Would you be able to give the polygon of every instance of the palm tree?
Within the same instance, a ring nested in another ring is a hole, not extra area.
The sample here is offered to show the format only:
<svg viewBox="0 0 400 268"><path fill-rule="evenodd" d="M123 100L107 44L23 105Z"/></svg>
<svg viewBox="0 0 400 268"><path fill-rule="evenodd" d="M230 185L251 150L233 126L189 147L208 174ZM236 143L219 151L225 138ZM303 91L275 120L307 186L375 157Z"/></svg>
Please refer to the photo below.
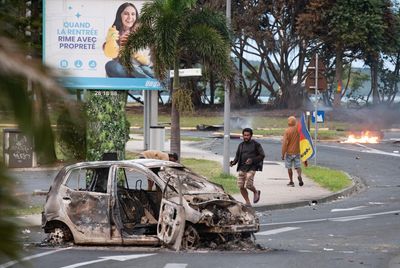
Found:
<svg viewBox="0 0 400 268"><path fill-rule="evenodd" d="M169 70L174 68L174 74L172 94L171 121L171 151L178 153L180 155L180 107L186 105L178 102L190 101L190 98L176 98L177 94L182 91L180 84L179 73L179 69L182 65L183 59L188 58L192 58L196 55L197 61L203 64L206 72L210 70L218 73L221 79L225 79L229 75L231 68L231 64L229 56L230 46L229 32L226 23L225 17L219 13L203 7L196 7L196 0L156 0L150 3L145 3L141 12L140 25L137 31L130 35L126 45L120 54L126 67L130 69L132 53L140 49L150 48L154 65L154 72L157 78L164 81Z"/></svg>

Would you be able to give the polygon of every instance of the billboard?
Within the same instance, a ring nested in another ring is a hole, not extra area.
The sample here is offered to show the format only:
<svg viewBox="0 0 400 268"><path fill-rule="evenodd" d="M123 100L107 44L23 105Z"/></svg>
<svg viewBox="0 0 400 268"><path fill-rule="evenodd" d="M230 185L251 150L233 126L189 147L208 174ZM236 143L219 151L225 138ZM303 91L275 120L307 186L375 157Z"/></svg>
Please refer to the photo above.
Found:
<svg viewBox="0 0 400 268"><path fill-rule="evenodd" d="M131 61L133 68L129 72L119 61L118 51L126 43L126 37L137 29L140 18L140 11L144 3L149 1L85 0L43 0L43 6L44 13L43 20L43 55L44 63L58 71L60 79L65 87L81 89L93 89L132 90L136 89L151 90L161 90L160 82L154 78L153 67L150 59L149 50L143 50L132 55Z"/></svg>

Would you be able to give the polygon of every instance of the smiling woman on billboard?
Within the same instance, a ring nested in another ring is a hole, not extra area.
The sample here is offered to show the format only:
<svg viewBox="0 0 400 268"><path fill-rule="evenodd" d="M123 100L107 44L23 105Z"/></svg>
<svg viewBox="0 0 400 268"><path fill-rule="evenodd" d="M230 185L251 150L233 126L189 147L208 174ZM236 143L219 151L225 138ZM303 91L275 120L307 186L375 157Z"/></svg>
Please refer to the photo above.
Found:
<svg viewBox="0 0 400 268"><path fill-rule="evenodd" d="M112 59L106 63L105 67L106 73L108 77L120 77L153 78L154 76L153 72L150 66L150 61L148 53L145 51L140 51L134 54L131 59L132 71L128 72L124 66L120 62L118 57L120 48L124 46L130 33L134 32L138 28L139 20L139 16L138 11L134 4L127 2L121 5L120 5L116 13L115 20L112 26L108 30L106 41L103 46L105 56Z"/></svg>
<svg viewBox="0 0 400 268"><path fill-rule="evenodd" d="M138 29L140 21L139 16L143 4L149 0L43 0L44 19L43 24L43 58L45 64L57 71L56 75L64 87L79 89L130 90L158 90L162 88L160 82L154 78L153 65L150 59L150 49L145 49L133 55L131 59L132 71L128 71L119 61L119 51L126 43L127 37Z"/></svg>

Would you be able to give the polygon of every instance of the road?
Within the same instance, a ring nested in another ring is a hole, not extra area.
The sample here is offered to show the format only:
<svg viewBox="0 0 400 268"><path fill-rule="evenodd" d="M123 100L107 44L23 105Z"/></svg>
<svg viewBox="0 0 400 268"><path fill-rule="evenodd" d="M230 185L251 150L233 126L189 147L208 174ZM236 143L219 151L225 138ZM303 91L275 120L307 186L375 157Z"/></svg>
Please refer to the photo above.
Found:
<svg viewBox="0 0 400 268"><path fill-rule="evenodd" d="M400 154L396 153L400 148L400 144L395 141L389 140L381 144L368 146L333 143L322 143L317 145L317 164L345 171L351 175L360 178L366 186L362 191L347 198L327 203L293 209L276 210L260 213L261 229L256 237L259 244L266 248L266 250L231 252L203 250L199 251L175 253L165 249L150 248L98 247L42 248L33 246L25 248L24 255L34 267L156 267L164 268L197 267L337 267L400 267ZM261 142L267 154L267 160L280 160L280 141L272 139L262 139ZM215 140L198 145L217 153L222 153L222 140ZM24 267L20 264L0 262L0 268L11 267ZM232 156L240 140L231 140Z"/></svg>

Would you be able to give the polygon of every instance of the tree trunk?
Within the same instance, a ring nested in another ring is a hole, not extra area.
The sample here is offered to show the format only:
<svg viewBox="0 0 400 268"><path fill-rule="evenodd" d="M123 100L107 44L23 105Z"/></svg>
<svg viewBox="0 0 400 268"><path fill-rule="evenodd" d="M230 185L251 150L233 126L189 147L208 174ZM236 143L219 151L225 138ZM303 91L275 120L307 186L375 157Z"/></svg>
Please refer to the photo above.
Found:
<svg viewBox="0 0 400 268"><path fill-rule="evenodd" d="M341 47L338 47L336 50L336 69L335 74L337 85L341 85L334 89L334 108L339 108L341 103L342 77L343 61L342 56L343 58L343 52Z"/></svg>
<svg viewBox="0 0 400 268"><path fill-rule="evenodd" d="M378 104L380 100L379 101L378 82L378 67L379 63L377 58L374 54L371 58L371 82L372 100L374 106Z"/></svg>
<svg viewBox="0 0 400 268"><path fill-rule="evenodd" d="M172 98L171 115L171 129L170 148L170 152L177 153L180 160L181 150L180 127L180 115L178 110L177 109L176 102L174 98L173 97L174 92L180 88L179 69L179 60L175 58L173 85L171 94Z"/></svg>
<svg viewBox="0 0 400 268"><path fill-rule="evenodd" d="M210 76L210 104L213 105L215 101L215 92L216 88L215 87L215 78L213 73L211 73Z"/></svg>
<svg viewBox="0 0 400 268"><path fill-rule="evenodd" d="M288 91L287 105L288 109L292 109L294 110L300 108L302 104L302 96L300 95L299 88L295 85L297 84L295 84L288 86L288 88L287 93Z"/></svg>
<svg viewBox="0 0 400 268"><path fill-rule="evenodd" d="M31 20L30 25L31 29L30 30L31 32L32 42L30 50L31 51L30 53L33 58L40 58L41 56L41 52L42 50L40 45L41 41L40 34L41 28L41 24L37 21L39 21L41 9L40 11L40 5L38 0L34 0L32 1L31 2Z"/></svg>
<svg viewBox="0 0 400 268"><path fill-rule="evenodd" d="M205 92L203 93L203 91L197 88L197 81L191 80L184 82L183 88L187 89L190 93L191 91L191 99L194 106L195 107L200 107L203 105L202 98L202 97Z"/></svg>
<svg viewBox="0 0 400 268"><path fill-rule="evenodd" d="M38 144L42 147L38 150L42 153L38 153L38 159L41 164L46 164L53 163L57 160L55 148L54 143L54 136L53 132L51 128L51 123L49 115L46 111L48 106L46 98L44 94L37 96L37 94L40 94L40 91L35 91L34 86L33 88L34 94L34 98L33 96L35 106L34 111L35 120L40 127L34 131L36 132L39 131L42 133L37 134L39 140L37 140ZM47 130L47 125L49 127Z"/></svg>

